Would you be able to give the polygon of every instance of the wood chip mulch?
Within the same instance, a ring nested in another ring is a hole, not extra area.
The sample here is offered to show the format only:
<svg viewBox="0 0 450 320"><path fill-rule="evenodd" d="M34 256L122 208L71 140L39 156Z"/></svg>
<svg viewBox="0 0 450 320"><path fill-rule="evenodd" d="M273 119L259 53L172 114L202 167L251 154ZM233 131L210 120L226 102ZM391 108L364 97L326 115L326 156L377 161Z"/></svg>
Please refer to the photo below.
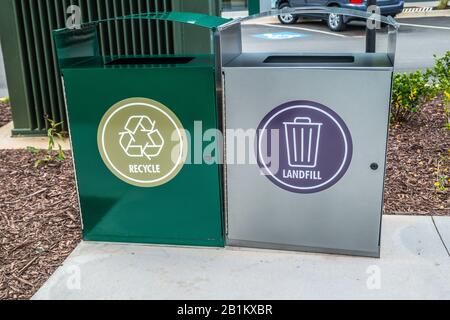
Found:
<svg viewBox="0 0 450 320"><path fill-rule="evenodd" d="M79 242L81 237L79 213L74 176L70 154L68 159L62 162L49 164L38 168L33 167L36 156L24 150L0 150L0 299L28 299L39 289L48 278L72 251Z"/></svg>
<svg viewBox="0 0 450 320"><path fill-rule="evenodd" d="M387 174L385 189L385 212L389 214L441 215L450 215L450 191L437 191L434 183L438 180L438 176L447 176L446 188L450 188L450 148L450 130L443 128L446 118L441 100L437 99L429 103L425 104L415 119L409 123L393 125L390 130L388 153Z"/></svg>
<svg viewBox="0 0 450 320"><path fill-rule="evenodd" d="M12 117L10 105L0 102L0 127L1 127L7 124L12 121Z"/></svg>
<svg viewBox="0 0 450 320"><path fill-rule="evenodd" d="M67 153L68 159L62 162L48 164L35 169L34 162L37 156L23 150L0 150L0 299L28 299L35 293L78 244L81 238L81 229L71 154ZM426 105L412 123L393 126L390 133L385 198L385 212L395 214L450 215L450 191L437 192L434 185L438 172L450 175L450 131L442 128L445 117L439 100Z"/></svg>

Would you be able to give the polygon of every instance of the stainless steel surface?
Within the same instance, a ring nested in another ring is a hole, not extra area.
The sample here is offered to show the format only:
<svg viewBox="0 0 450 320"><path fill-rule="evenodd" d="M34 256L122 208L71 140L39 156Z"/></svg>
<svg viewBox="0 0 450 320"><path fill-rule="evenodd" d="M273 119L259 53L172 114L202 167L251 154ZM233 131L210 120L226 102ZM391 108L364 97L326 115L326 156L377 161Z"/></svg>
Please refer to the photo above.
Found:
<svg viewBox="0 0 450 320"><path fill-rule="evenodd" d="M339 14L352 17L359 18L366 20L371 20L389 25L397 29L399 26L395 19L389 16L387 17L369 12L348 9L344 9L337 7L325 7L317 6L314 7L284 8L280 10L273 10L264 12L246 17L236 19L232 21L228 24L222 26L218 29L224 29L233 24L239 24L260 18L266 17L277 16L287 14L295 14L299 15L304 14Z"/></svg>
<svg viewBox="0 0 450 320"><path fill-rule="evenodd" d="M395 64L395 60L397 44L397 28L395 28L392 26L388 26L388 34L387 53L389 58L393 66Z"/></svg>
<svg viewBox="0 0 450 320"><path fill-rule="evenodd" d="M302 54L294 53L291 54L287 53L279 54L281 53L267 53L243 53L225 65L229 68L283 68L281 69L290 68L299 68L303 69L307 68L320 69L358 69L393 70L393 65L388 57L388 55L383 53L365 54L349 54L345 53L341 54L314 54L317 56L327 56L331 57L336 56L350 56L354 57L354 62L336 63L264 63L265 59L270 56L288 56L293 55L298 56L302 56ZM305 56L313 56L310 54L305 54Z"/></svg>
<svg viewBox="0 0 450 320"><path fill-rule="evenodd" d="M241 24L233 24L226 29L221 31L221 44L222 52L221 50L222 61L222 65L226 64L238 56L242 53L242 41Z"/></svg>
<svg viewBox="0 0 450 320"><path fill-rule="evenodd" d="M375 71L365 70L331 70L312 68L237 68L224 66L226 106L226 129L255 129L268 112L281 104L295 100L311 100L332 108L346 123L352 135L354 149L352 162L345 176L335 185L329 189L314 194L297 194L282 190L261 174L258 164L227 164L228 225L228 243L251 244L266 247L310 249L322 252L349 252L372 256L378 256L387 132L391 80L392 72L388 70ZM372 171L369 165L374 162L380 165L379 171ZM227 136L226 148L230 148L231 142Z"/></svg>
<svg viewBox="0 0 450 320"><path fill-rule="evenodd" d="M345 250L325 248L302 246L273 243L264 243L260 242L236 240L228 239L226 245L239 247L258 248L277 250L290 251L296 251L318 253L323 253L345 255L378 258L380 257L379 251L375 252L371 252L352 250Z"/></svg>
<svg viewBox="0 0 450 320"><path fill-rule="evenodd" d="M399 25L395 19L390 16L387 17L373 13L355 10L345 9L334 7L303 7L299 8L284 8L280 10L273 10L250 16L242 18L235 19L226 24L223 25L218 28L221 34L222 39L222 47L224 51L223 63L225 64L229 60L230 52L235 53L235 44L233 49L228 49L228 46L233 46L233 41L240 44L240 50L242 53L242 44L241 35L239 35L240 40L236 40L238 29L240 33L242 23L247 23L260 18L276 16L287 14L328 14L343 15L360 19L373 21L384 24L388 26L388 39L386 48L386 52L381 52L377 49L377 57L383 56L383 54L388 56L390 60L390 65L393 66L395 58L397 39ZM363 55L359 55L367 62L368 58Z"/></svg>
<svg viewBox="0 0 450 320"><path fill-rule="evenodd" d="M225 128L226 176L225 194L227 201L226 213L227 219L227 241L229 245L360 255L379 257L387 133L389 114L390 91L394 66L396 33L398 26L393 19L361 12L331 8L302 8L291 10L272 11L232 22L220 27L222 39L236 39L234 27L245 21L261 17L277 15L283 13L326 13L343 14L378 20L389 25L390 31L387 52L369 53L324 54L319 52L314 54L264 52L250 53L244 52L232 59L223 59ZM240 130L247 133L250 142L256 141L256 129L269 112L286 102L308 100L331 108L347 125L353 140L353 157L347 172L334 186L316 193L294 193L281 188L263 175L256 161L256 143L251 143L244 156L248 160L243 164L236 163L237 140L230 130ZM305 62L294 62L300 56L323 56L322 62L314 58ZM265 59L271 56L294 57L285 63ZM329 62L331 58L348 56L338 62ZM379 164L378 170L371 170L371 163Z"/></svg>

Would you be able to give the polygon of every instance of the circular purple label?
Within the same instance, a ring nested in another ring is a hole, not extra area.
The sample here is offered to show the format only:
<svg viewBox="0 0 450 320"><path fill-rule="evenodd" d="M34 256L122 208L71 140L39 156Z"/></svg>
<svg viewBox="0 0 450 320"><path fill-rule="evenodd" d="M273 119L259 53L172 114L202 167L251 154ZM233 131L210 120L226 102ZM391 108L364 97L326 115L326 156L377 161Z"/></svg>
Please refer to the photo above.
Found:
<svg viewBox="0 0 450 320"><path fill-rule="evenodd" d="M299 193L315 193L329 188L341 179L349 167L352 157L353 148L351 135L344 121L331 109L318 103L309 101L293 101L284 104L274 109L265 116L258 128L257 155L258 163L263 172L274 184L288 191Z"/></svg>

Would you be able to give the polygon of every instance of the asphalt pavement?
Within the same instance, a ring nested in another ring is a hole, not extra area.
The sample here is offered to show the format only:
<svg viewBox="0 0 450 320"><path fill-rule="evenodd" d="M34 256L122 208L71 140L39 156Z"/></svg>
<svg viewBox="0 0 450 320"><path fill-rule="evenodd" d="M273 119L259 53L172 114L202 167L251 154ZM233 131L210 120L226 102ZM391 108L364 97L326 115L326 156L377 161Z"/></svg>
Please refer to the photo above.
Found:
<svg viewBox="0 0 450 320"><path fill-rule="evenodd" d="M349 24L346 31L337 33L329 31L324 22L310 20L287 26L280 24L275 20L263 20L257 24L248 24L243 26L244 42L244 51L301 52L363 52L365 48L365 26L363 22L353 22ZM396 20L400 25L397 41L396 70L400 72L424 69L433 65L434 61L433 54L441 55L450 50L450 17L432 17L428 18L409 18ZM377 50L384 51L387 47L387 28L383 28L377 32L378 39Z"/></svg>

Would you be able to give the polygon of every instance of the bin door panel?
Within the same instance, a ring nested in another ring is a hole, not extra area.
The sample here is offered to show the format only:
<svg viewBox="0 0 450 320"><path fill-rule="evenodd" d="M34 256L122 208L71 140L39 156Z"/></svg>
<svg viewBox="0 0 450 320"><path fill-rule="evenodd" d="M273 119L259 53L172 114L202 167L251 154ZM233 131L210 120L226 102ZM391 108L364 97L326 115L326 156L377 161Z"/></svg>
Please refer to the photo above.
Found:
<svg viewBox="0 0 450 320"><path fill-rule="evenodd" d="M98 126L107 110L120 101L131 98L145 98L157 101L170 109L178 118L184 128L194 136L194 122L199 120L199 125L206 129L217 128L217 120L215 96L214 73L211 67L167 68L122 68L86 69L80 70L70 69L64 70L64 79L71 134L84 229L85 240L155 243L193 245L222 246L223 242L219 165L207 165L202 162L195 165L185 164L175 178L160 186L147 188L130 185L113 175L100 156L97 141ZM152 141L160 141L157 135L152 135ZM200 148L210 143L202 142L200 134ZM190 162L190 154L186 162Z"/></svg>
<svg viewBox="0 0 450 320"><path fill-rule="evenodd" d="M314 192L297 192L286 187L271 177L263 174L259 164L227 164L227 197L228 201L227 220L227 237L231 244L293 249L346 253L377 256L379 252L379 241L381 220L390 93L392 72L388 71L362 70L293 69L275 68L224 68L225 82L227 129L255 130L276 108L293 101L308 101L325 106L339 117L347 125L352 144L351 161L345 173L333 185ZM291 170L285 174L288 179L323 179L323 172L318 172L316 164L326 170L327 164L337 151L329 141L325 151L322 146L332 137L326 135L327 123L319 119L299 114L312 119L295 119L295 114L281 123L280 130L286 130L286 144L292 144L287 150L279 148L279 153L286 152ZM227 155L231 150L231 138L227 135ZM370 168L371 163L377 163L380 167L375 171Z"/></svg>

